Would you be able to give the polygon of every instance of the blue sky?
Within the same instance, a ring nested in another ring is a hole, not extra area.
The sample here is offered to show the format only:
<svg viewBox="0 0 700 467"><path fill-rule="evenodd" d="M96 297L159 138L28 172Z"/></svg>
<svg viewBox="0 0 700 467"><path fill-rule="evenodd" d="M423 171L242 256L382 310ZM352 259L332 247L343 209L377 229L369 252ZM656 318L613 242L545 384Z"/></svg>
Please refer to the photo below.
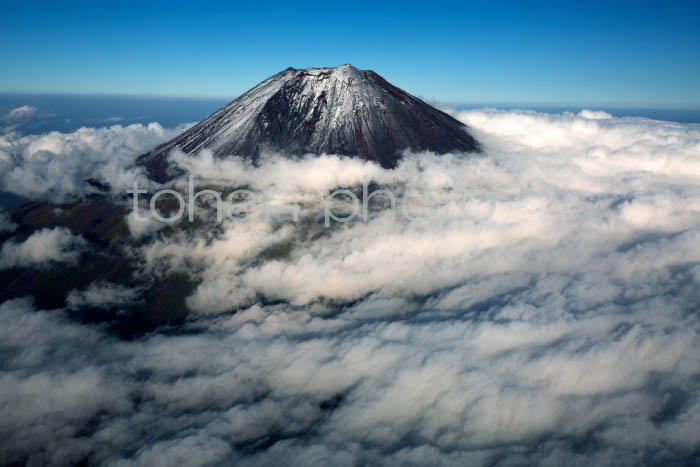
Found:
<svg viewBox="0 0 700 467"><path fill-rule="evenodd" d="M174 1L144 5L139 2L24 2L5 2L0 23L0 92L23 93L78 93L197 97L234 97L270 75L287 67L330 66L346 63L373 69L395 84L423 98L457 104L602 105L699 109L700 105L700 2L440 2L236 2L206 3Z"/></svg>

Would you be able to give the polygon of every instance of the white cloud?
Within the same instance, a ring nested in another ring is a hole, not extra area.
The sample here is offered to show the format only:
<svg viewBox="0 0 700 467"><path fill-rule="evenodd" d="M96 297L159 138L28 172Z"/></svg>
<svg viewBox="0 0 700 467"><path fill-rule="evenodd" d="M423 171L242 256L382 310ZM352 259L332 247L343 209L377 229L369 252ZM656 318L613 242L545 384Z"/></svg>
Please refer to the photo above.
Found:
<svg viewBox="0 0 700 467"><path fill-rule="evenodd" d="M324 299L349 303L368 296L384 301L401 297L407 300L489 276L525 271L550 272L581 272L610 271L612 283L622 271L618 250L649 236L669 237L667 243L658 244L660 257L669 257L666 267L683 256L688 261L698 261L698 250L691 247L700 217L700 128L696 125L685 125L634 118L618 119L592 111L563 115L485 110L459 114L485 144L486 154L477 156L409 154L396 170L385 170L363 161L327 156L296 159L264 158L258 167L247 166L239 159L217 161L206 151L195 157L173 154L173 159L206 186L206 181L271 193L279 201L301 204L301 217L311 221L312 233L296 230L275 239L277 221L272 221L255 235L250 234L251 223L225 222L223 235L248 239L221 251L219 237L205 243L202 238L181 236L148 245L146 258L171 257L179 265L184 257L204 265L202 289L209 298L219 294L237 298L222 309L253 303L258 295L306 306ZM432 200L444 215L416 221L394 220L385 212L372 212L369 223L355 222L326 230L312 222L322 216L322 192L340 186L351 186L372 180L408 199ZM454 209L447 211L456 192L472 199L491 199L496 207L492 217L482 223ZM286 256L245 266L240 265L273 243L293 243ZM649 272L652 264L642 262L638 267Z"/></svg>
<svg viewBox="0 0 700 467"><path fill-rule="evenodd" d="M115 193L121 195L138 179L143 187L149 185L141 168L133 166L135 159L160 143L169 140L184 130L188 125L166 130L156 122L145 125L137 124L126 126L116 125L105 128L81 128L72 133L51 132L43 135L20 136L13 134L0 136L0 190L9 192L32 199L48 200L52 202L60 202L98 190L85 181L92 178L111 187Z"/></svg>
<svg viewBox="0 0 700 467"><path fill-rule="evenodd" d="M33 106L28 105L24 105L13 109L6 115L6 120L19 120L29 118L34 116L38 114L39 109Z"/></svg>
<svg viewBox="0 0 700 467"><path fill-rule="evenodd" d="M10 232L15 230L17 226L3 211L0 211L0 233L6 232Z"/></svg>
<svg viewBox="0 0 700 467"><path fill-rule="evenodd" d="M9 240L3 244L0 254L0 269L4 269L16 267L34 267L45 268L51 266L51 263L75 263L86 244L85 240L81 237L72 235L68 229L60 227L52 229L42 229L34 232L25 240L21 242Z"/></svg>
<svg viewBox="0 0 700 467"><path fill-rule="evenodd" d="M139 301L138 296L139 290L134 288L129 288L116 284L105 282L95 282L84 290L74 290L69 293L66 299L67 305L70 307L86 306L98 308L106 308L131 304Z"/></svg>
<svg viewBox="0 0 700 467"><path fill-rule="evenodd" d="M187 301L194 313L176 332L155 332L126 342L100 328L70 320L71 311L36 311L26 299L0 305L0 402L0 463L122 465L192 463L263 465L662 465L695 463L700 443L697 427L700 422L700 319L697 312L700 266L700 126L612 116L592 111L559 115L483 110L459 113L485 147L482 156L411 154L392 172L360 161L329 156L295 159L264 158L258 168L232 160L219 162L206 153L188 159L176 153L172 158L197 175L198 182L273 191L276 203L298 202L301 222L293 223L279 216L213 224L213 208L197 209L202 228L188 229L185 222L165 234L131 233L147 242L131 253L142 260L141 279L171 270L185 272L202 281ZM369 221L323 227L322 191L371 180L417 200L433 195L440 211L447 210L456 192L497 202L493 216L480 222L456 211L430 219L392 219L386 210L371 211ZM69 305L118 306L133 299L133 290L100 283L69 295Z"/></svg>
<svg viewBox="0 0 700 467"><path fill-rule="evenodd" d="M133 238L140 239L152 234L163 228L166 224L157 220L154 216L143 214L139 215L136 210L132 209L126 218L129 231ZM148 206L140 206L140 209L143 208L145 212L148 212Z"/></svg>

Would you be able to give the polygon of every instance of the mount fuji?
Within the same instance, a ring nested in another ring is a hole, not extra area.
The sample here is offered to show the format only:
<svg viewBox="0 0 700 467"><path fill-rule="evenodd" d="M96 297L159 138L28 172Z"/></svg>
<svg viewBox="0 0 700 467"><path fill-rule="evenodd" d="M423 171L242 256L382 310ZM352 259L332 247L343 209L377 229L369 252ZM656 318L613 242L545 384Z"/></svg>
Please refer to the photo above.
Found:
<svg viewBox="0 0 700 467"><path fill-rule="evenodd" d="M479 151L479 144L468 132L466 126L452 117L393 85L373 71L360 69L347 64L332 68L287 69L270 77L174 139L139 157L138 163L146 167L151 178L161 181L170 179L167 155L176 147L193 154L205 149L211 150L215 157L240 156L255 162L264 151L274 151L292 155L329 153L361 158L377 162L384 168L395 168L404 150L429 151L437 153Z"/></svg>

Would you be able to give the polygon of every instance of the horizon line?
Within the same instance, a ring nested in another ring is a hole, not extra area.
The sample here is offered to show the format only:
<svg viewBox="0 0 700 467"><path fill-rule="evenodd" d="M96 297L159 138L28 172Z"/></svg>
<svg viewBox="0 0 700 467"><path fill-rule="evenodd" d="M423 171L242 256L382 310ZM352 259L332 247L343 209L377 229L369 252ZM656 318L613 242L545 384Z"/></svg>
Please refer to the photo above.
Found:
<svg viewBox="0 0 700 467"><path fill-rule="evenodd" d="M497 108L522 106L528 108L550 108L563 109L570 107L582 109L589 108L656 110L700 111L700 103L687 106L671 103L661 105L649 103L582 103L572 102L492 101L450 102L416 95L414 96L432 105L455 108L474 107L486 108L490 107ZM0 97L20 97L24 96L39 97L82 98L104 98L146 100L218 101L232 101L241 95L233 96L199 95L146 94L132 93L112 93L52 92L4 91L0 90Z"/></svg>

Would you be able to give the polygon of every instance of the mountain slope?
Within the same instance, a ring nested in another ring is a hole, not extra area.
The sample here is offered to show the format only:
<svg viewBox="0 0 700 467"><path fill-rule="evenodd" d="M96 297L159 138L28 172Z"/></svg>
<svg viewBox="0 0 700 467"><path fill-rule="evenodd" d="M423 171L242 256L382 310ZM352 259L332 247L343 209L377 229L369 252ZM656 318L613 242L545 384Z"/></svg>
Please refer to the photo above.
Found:
<svg viewBox="0 0 700 467"><path fill-rule="evenodd" d="M218 157L233 155L245 157L255 161L264 150L280 151L286 154L327 153L352 156L375 161L387 168L395 167L403 150L427 150L439 153L454 151L478 151L478 143L468 134L464 125L450 116L392 85L372 70L360 70L349 64L333 68L287 69L267 79L176 138L159 146L138 159L154 179L167 179L167 155L175 146L188 153L195 153L203 149L209 149Z"/></svg>

